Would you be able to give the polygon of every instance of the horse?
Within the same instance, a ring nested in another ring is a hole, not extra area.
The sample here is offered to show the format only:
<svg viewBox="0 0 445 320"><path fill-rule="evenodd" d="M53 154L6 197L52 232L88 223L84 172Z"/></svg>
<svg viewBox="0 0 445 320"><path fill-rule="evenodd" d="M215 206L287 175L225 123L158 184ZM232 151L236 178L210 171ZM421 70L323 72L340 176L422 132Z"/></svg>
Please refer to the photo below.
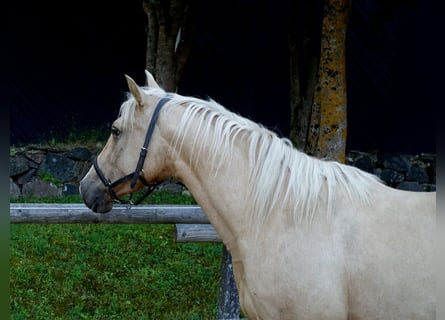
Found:
<svg viewBox="0 0 445 320"><path fill-rule="evenodd" d="M80 183L80 192L86 205L95 212L104 213L111 211L114 201L173 176L185 184L201 207L232 256L233 270L242 310L249 319L434 319L436 305L434 278L435 192L413 192L398 190L385 185L375 176L348 165L310 156L294 148L288 139L282 138L263 126L230 111L211 99L204 100L165 92L146 70L147 83L142 88L126 75L129 91L128 98L121 106L119 115L112 125L109 139Z"/></svg>

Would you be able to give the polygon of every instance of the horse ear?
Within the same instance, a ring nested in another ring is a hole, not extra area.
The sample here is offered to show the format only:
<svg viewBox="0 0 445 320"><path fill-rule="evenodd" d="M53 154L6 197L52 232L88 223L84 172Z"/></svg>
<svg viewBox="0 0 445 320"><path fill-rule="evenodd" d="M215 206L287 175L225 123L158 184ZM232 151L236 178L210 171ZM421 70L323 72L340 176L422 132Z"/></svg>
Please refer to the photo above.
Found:
<svg viewBox="0 0 445 320"><path fill-rule="evenodd" d="M155 87L160 88L160 87L155 80L153 76L149 71L145 70L146 78L146 86L149 87Z"/></svg>
<svg viewBox="0 0 445 320"><path fill-rule="evenodd" d="M127 75L125 75L129 89L131 93L135 99L138 105L141 106L143 105L143 97L144 93L142 90L136 83L132 78Z"/></svg>

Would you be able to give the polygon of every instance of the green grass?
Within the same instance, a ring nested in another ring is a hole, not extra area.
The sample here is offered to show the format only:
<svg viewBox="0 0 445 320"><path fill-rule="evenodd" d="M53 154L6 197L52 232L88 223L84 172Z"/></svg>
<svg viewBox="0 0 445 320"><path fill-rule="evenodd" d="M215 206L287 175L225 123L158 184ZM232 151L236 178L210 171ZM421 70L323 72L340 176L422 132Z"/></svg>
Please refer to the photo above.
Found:
<svg viewBox="0 0 445 320"><path fill-rule="evenodd" d="M216 315L220 268L221 244L175 243L174 238L174 225L111 225L89 224L59 225L55 224L39 225L11 225L10 295L11 303L11 319L215 319ZM190 196L174 195L165 192L156 192L150 199L150 203L181 204L190 204L195 202ZM79 202L79 197L51 199L18 199L27 202Z"/></svg>
<svg viewBox="0 0 445 320"><path fill-rule="evenodd" d="M156 191L149 195L141 204L172 204L189 205L196 204L196 202L192 196L185 194L178 194L172 193L166 190L162 190L160 191ZM80 195L69 195L67 196L56 197L50 198L26 197L19 197L16 199L11 199L10 203L83 203L82 199ZM137 193L133 199L139 199L139 194Z"/></svg>

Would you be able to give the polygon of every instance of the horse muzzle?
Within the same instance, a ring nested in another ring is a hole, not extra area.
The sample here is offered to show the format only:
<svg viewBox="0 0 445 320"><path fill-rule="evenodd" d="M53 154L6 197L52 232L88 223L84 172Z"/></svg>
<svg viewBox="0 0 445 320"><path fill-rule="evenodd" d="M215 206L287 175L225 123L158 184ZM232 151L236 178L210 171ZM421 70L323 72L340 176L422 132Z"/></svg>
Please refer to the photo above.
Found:
<svg viewBox="0 0 445 320"><path fill-rule="evenodd" d="M85 204L89 208L93 211L97 213L106 213L112 210L113 204L113 200L110 195L107 189L103 187L102 183L97 183L98 180L94 181L89 179L86 176L80 183L79 190Z"/></svg>

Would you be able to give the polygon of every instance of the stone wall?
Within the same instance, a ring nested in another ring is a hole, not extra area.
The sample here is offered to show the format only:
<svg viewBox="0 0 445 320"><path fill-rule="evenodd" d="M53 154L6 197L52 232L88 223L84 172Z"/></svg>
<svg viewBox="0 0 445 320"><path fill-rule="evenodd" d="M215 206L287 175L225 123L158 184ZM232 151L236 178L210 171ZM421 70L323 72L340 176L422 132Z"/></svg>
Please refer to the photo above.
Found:
<svg viewBox="0 0 445 320"><path fill-rule="evenodd" d="M376 175L388 185L395 188L413 191L436 191L436 154L424 153L417 155L413 155L389 152L370 152L348 151L346 163Z"/></svg>
<svg viewBox="0 0 445 320"><path fill-rule="evenodd" d="M23 148L10 148L10 198L13 199L23 196L27 197L31 196L40 197L58 197L66 195L79 194L78 188L79 182L89 169L91 165L94 154L98 150L92 150L85 147L49 147L35 146L31 145Z"/></svg>
<svg viewBox="0 0 445 320"><path fill-rule="evenodd" d="M91 166L94 157L100 149L83 147L45 147L32 145L27 147L10 149L10 198L15 199L21 196L48 197L60 197L79 193L78 188L79 182ZM410 155L406 154L350 151L347 156L347 163L363 170L377 175L387 184L395 188L416 191L436 191L436 155L430 154Z"/></svg>

